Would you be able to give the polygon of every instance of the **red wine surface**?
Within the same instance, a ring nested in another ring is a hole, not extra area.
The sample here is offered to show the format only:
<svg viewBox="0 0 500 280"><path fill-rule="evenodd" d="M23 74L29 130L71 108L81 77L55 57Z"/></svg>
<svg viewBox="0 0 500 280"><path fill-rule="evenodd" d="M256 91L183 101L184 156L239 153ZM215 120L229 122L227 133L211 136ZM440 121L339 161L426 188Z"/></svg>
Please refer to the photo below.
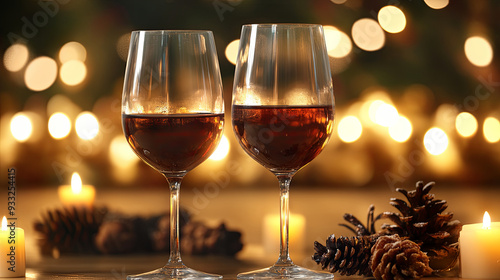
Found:
<svg viewBox="0 0 500 280"><path fill-rule="evenodd" d="M320 153L332 134L334 114L332 106L252 106L234 105L232 113L233 128L241 145L247 153L259 163L273 172L291 172L296 171L311 161Z"/></svg>
<svg viewBox="0 0 500 280"><path fill-rule="evenodd" d="M175 173L182 172L186 172L194 168L208 158L216 148L222 135L224 114L149 115L127 115L123 114L122 119L123 129L128 142L139 157L145 162L160 172Z"/></svg>

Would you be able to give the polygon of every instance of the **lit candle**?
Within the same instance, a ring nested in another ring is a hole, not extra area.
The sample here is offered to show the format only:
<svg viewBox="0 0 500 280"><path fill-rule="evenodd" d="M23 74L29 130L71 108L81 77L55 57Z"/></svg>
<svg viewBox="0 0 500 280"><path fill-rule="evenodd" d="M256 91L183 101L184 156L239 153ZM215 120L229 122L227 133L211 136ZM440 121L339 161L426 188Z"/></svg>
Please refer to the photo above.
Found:
<svg viewBox="0 0 500 280"><path fill-rule="evenodd" d="M0 277L25 277L25 246L24 233L23 229L15 226L15 221L8 224L5 215L2 220L0 232Z"/></svg>
<svg viewBox="0 0 500 280"><path fill-rule="evenodd" d="M280 215L267 215L264 217L263 234L263 244L265 252L270 253L275 253L279 252L280 240ZM289 249L292 254L297 253L303 253L305 244L304 240L305 236L305 216L298 214L290 214L289 221Z"/></svg>
<svg viewBox="0 0 500 280"><path fill-rule="evenodd" d="M90 185L82 185L82 181L78 173L74 172L72 176L71 181L71 185L63 185L59 187L58 191L59 197L62 202L65 206L75 206L80 207L82 206L87 207L91 207L93 204L95 196L95 188Z"/></svg>
<svg viewBox="0 0 500 280"><path fill-rule="evenodd" d="M462 278L477 278L500 279L500 222L492 223L488 212L485 212L483 219L483 223L464 225L460 234L460 247L461 269Z"/></svg>

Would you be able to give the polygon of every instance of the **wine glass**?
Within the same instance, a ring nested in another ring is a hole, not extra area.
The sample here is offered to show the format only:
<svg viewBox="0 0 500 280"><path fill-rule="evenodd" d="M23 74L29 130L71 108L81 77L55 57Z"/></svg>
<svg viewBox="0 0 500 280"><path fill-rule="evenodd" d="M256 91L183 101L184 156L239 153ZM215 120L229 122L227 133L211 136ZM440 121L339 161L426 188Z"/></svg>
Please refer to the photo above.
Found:
<svg viewBox="0 0 500 280"><path fill-rule="evenodd" d="M293 264L289 254L288 240L289 232L289 186L293 175L318 155L327 143L332 133L334 118L334 103L333 88L329 63L322 26L309 24L254 24L242 26L241 36L234 80L232 107L232 119L233 129L243 149L255 160L273 173L279 181L280 191L280 254L276 263L268 268L238 275L238 279L278 278L283 279L331 279L333 274L313 271Z"/></svg>
<svg viewBox="0 0 500 280"><path fill-rule="evenodd" d="M214 39L211 31L160 31L132 31L124 82L122 101L122 122L123 130L128 142L137 155L146 163L159 172L166 178L170 188L170 256L166 265L151 272L126 277L128 279L221 279L222 276L199 272L186 267L181 260L179 244L179 195L181 182L185 174L207 159L216 148L222 135L224 116L224 107L222 85Z"/></svg>

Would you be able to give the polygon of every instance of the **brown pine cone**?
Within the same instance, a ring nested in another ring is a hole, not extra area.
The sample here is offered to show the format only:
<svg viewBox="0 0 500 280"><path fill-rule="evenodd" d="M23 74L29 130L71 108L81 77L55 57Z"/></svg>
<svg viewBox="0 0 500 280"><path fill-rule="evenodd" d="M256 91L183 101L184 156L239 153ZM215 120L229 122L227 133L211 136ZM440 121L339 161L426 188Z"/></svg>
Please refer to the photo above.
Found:
<svg viewBox="0 0 500 280"><path fill-rule="evenodd" d="M407 239L403 240L397 235L385 236L380 236L372 249L371 268L373 272L373 276L377 279L390 280L396 280L419 279L424 276L428 276L432 273L432 269L429 266L429 259L426 254L421 251L419 246L414 242Z"/></svg>
<svg viewBox="0 0 500 280"><path fill-rule="evenodd" d="M195 221L190 221L183 227L181 237L180 239L182 252L186 254L197 255L222 255L233 256L242 249L243 245L241 241L241 233L237 231L233 231L226 229L225 223L222 223L216 227L212 228L201 222Z"/></svg>

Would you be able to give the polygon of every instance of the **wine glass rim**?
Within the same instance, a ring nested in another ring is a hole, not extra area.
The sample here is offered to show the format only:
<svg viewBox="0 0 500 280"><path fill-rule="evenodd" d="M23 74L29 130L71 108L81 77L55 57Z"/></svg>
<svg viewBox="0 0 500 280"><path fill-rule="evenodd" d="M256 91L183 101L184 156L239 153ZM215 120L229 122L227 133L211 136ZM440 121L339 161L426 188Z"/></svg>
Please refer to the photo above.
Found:
<svg viewBox="0 0 500 280"><path fill-rule="evenodd" d="M212 31L210 30L134 30L130 33L138 33L157 34L166 34L164 33L171 34L195 34L208 33L212 33Z"/></svg>
<svg viewBox="0 0 500 280"><path fill-rule="evenodd" d="M245 24L241 26L246 27L268 27L266 28L274 27L278 27L285 28L289 27L300 28L311 28L322 27L322 25L320 24L299 23L298 23L260 23L256 24Z"/></svg>

